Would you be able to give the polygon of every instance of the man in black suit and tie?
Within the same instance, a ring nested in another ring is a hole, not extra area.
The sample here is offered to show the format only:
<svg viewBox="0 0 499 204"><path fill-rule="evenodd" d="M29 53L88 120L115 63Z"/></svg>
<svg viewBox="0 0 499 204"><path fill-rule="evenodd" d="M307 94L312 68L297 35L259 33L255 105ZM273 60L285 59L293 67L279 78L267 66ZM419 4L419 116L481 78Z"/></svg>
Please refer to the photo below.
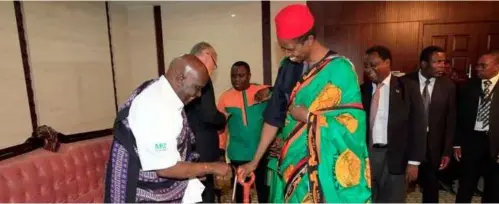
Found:
<svg viewBox="0 0 499 204"><path fill-rule="evenodd" d="M499 76L499 51L492 51L480 57L476 69L478 77L469 81L459 90L458 115L458 131L454 149L454 155L456 159L461 162L462 173L460 177L458 192L456 198L457 203L463 202L470 203L473 195L476 189L478 180L480 176L484 175L484 190L482 198L482 203L499 203L499 97L499 90L496 86Z"/></svg>
<svg viewBox="0 0 499 204"><path fill-rule="evenodd" d="M419 93L424 109L424 117L423 121L426 127L425 158L420 166L418 179L423 192L423 203L439 203L439 189L438 172L444 169L448 166L452 152L453 141L456 125L456 90L455 85L449 78L444 77L446 56L442 48L435 46L429 46L424 49L420 56L420 67L419 71L409 74L403 77L416 82L419 86Z"/></svg>
<svg viewBox="0 0 499 204"><path fill-rule="evenodd" d="M371 178L373 202L385 203L390 202L405 203L406 183L415 180L418 175L418 166L424 158L424 147L425 127L422 122L423 116L423 109L417 84L412 81L405 81L398 77L391 75L391 54L388 48L381 46L375 46L367 49L364 61L364 70L368 79L361 87L363 105L366 109L369 128L366 139L369 146L369 156L371 167Z"/></svg>
<svg viewBox="0 0 499 204"><path fill-rule="evenodd" d="M200 156L198 162L213 162L219 160L220 155L218 131L224 129L226 122L226 118L224 114L218 111L215 102L214 89L211 77L205 86L201 90L201 95L183 108L186 112L190 128L191 128L195 136L195 150ZM210 76L216 68L217 70L217 53L212 45L206 42L199 42L192 47L190 54L194 55L200 59L206 67ZM202 181L205 188L202 193L203 203L215 203L214 177L212 175L208 175L204 181Z"/></svg>

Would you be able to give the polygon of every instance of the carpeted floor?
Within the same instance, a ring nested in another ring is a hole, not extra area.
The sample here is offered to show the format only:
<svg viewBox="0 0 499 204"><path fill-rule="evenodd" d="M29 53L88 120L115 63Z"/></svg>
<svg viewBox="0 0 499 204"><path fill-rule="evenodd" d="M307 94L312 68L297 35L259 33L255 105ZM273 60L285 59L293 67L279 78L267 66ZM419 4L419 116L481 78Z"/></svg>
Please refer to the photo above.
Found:
<svg viewBox="0 0 499 204"><path fill-rule="evenodd" d="M418 189L408 195L406 199L407 204L408 203L421 203L422 196ZM455 199L455 195L451 193L443 191L440 191L440 203L454 203ZM224 203L231 203L232 189L225 189L221 192L223 192L221 202ZM252 202L257 202L256 196L256 192L252 192ZM473 203L478 203L480 202L480 198L478 197L474 197L473 199Z"/></svg>

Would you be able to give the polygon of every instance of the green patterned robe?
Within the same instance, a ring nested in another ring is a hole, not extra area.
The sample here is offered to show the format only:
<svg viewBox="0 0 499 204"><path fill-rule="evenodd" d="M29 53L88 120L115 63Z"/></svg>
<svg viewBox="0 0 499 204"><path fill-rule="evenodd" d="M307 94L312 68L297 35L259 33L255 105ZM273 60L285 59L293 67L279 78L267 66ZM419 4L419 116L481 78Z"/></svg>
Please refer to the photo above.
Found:
<svg viewBox="0 0 499 204"><path fill-rule="evenodd" d="M288 113L285 126L278 136L283 142L280 158L269 161L269 166L273 174L270 181L271 193L269 201L278 203L289 202L295 203L304 202L338 202L361 203L370 202L371 198L370 179L370 171L365 136L366 127L365 123L366 117L361 104L361 96L356 74L352 64L346 58L334 56L328 56L312 68L296 85L291 95L291 103L306 106L311 112L308 123L295 121Z"/></svg>

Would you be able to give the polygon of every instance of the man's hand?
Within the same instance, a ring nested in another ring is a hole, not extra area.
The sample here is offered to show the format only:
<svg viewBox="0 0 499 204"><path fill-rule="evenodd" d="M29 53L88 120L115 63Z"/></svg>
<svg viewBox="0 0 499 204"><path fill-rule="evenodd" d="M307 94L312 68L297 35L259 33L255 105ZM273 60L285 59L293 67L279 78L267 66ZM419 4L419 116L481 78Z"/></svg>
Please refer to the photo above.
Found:
<svg viewBox="0 0 499 204"><path fill-rule="evenodd" d="M418 165L413 165L409 164L407 167L406 173L406 177L407 183L409 183L416 180L418 176Z"/></svg>
<svg viewBox="0 0 499 204"><path fill-rule="evenodd" d="M239 166L237 170L237 177L240 178L245 178L249 176L252 172L254 172L258 164L253 161L250 162Z"/></svg>
<svg viewBox="0 0 499 204"><path fill-rule="evenodd" d="M289 111L292 117L296 120L304 122L307 122L308 118L307 118L309 113L308 109L304 106L300 105L296 105L292 104L289 109Z"/></svg>
<svg viewBox="0 0 499 204"><path fill-rule="evenodd" d="M270 98L270 89L268 88L265 88L258 90L254 97L255 102L259 103L260 102L264 101Z"/></svg>
<svg viewBox="0 0 499 204"><path fill-rule="evenodd" d="M443 169L447 168L448 165L450 161L450 157L448 156L443 156L441 160L441 164L440 165L439 170L443 170Z"/></svg>
<svg viewBox="0 0 499 204"><path fill-rule="evenodd" d="M211 167L212 172L215 176L224 177L229 176L231 173L231 169L229 165L227 163L223 162L214 162L210 164L210 169Z"/></svg>
<svg viewBox="0 0 499 204"><path fill-rule="evenodd" d="M280 156L281 146L280 142L281 144L281 139L277 138L272 142L272 143L270 147L269 148L269 156L279 158Z"/></svg>
<svg viewBox="0 0 499 204"><path fill-rule="evenodd" d="M461 149L460 147L457 147L453 149L453 154L455 159L456 159L459 163L462 156Z"/></svg>

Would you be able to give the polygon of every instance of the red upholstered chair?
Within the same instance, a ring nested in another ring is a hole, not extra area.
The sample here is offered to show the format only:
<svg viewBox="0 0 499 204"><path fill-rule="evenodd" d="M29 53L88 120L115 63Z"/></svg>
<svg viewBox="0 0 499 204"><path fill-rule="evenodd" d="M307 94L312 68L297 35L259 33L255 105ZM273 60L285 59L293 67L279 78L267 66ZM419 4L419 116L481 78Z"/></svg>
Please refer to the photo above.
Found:
<svg viewBox="0 0 499 204"><path fill-rule="evenodd" d="M25 202L64 203L86 203L103 202L105 167L107 162L112 136L105 137L65 144L61 144L59 151L55 153L40 148L34 151L5 160L0 161L0 203Z"/></svg>

